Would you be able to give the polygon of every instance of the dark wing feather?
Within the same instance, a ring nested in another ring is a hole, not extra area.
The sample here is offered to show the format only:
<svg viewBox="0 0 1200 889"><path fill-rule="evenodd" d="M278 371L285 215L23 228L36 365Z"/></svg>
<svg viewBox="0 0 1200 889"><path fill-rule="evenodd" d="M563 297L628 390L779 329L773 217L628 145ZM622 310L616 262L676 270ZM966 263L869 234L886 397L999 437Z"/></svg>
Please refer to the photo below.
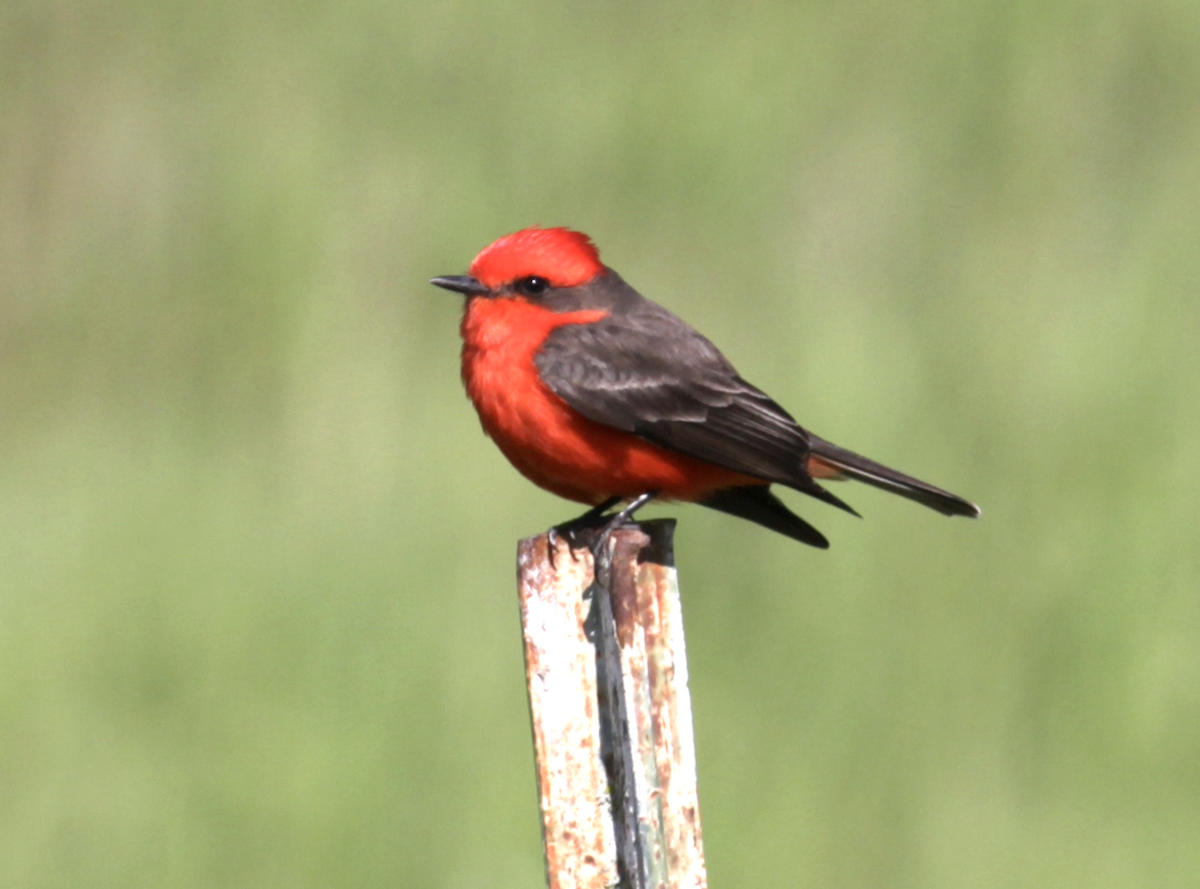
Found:
<svg viewBox="0 0 1200 889"><path fill-rule="evenodd" d="M797 488L850 511L849 507L811 480L804 463L810 449L810 435L781 407L760 390L743 380L713 344L670 312L646 300L625 311L616 313L594 323L562 325L549 335L535 359L545 383L578 412L599 423L637 435L663 447L744 474Z"/></svg>

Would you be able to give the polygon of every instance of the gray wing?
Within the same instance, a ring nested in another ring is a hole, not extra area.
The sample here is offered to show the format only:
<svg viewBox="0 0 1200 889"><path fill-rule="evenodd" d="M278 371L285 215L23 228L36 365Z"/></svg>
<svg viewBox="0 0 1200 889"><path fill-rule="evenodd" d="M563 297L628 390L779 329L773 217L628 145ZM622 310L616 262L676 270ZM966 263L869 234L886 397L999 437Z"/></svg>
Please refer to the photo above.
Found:
<svg viewBox="0 0 1200 889"><path fill-rule="evenodd" d="M594 323L562 325L550 334L535 359L545 383L579 413L599 423L634 434L670 450L771 482L779 482L812 493L813 483L805 468L811 438L780 405L743 379L711 342L666 310L648 300L632 312L615 314Z"/></svg>

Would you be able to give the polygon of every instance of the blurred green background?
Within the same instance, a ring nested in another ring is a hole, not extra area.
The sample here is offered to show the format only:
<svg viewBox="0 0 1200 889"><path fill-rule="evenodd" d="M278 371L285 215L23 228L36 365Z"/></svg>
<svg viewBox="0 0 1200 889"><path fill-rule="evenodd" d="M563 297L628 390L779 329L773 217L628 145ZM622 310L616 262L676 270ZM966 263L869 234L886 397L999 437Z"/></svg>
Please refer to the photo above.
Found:
<svg viewBox="0 0 1200 889"><path fill-rule="evenodd" d="M0 8L0 885L7 887L530 887L544 879L513 574L515 541L577 511L519 478L482 434L457 378L459 299L427 285L430 275L459 273L492 238L534 223L587 230L626 279L709 334L744 372L821 435L969 496L986 508L981 522L951 521L868 488L840 488L864 521L793 495L788 500L833 539L825 554L695 506L648 510L680 518L677 549L688 624L706 847L714 887L1193 887L1200 884L1200 12L1195 2L720 3L88 2L4 0Z"/></svg>

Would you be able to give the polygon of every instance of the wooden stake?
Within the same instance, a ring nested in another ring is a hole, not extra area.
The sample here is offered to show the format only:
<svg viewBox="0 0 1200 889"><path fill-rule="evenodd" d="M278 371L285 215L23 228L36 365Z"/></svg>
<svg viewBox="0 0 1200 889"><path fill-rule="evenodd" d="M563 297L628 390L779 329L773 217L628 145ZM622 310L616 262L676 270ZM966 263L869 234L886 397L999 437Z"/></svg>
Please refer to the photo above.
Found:
<svg viewBox="0 0 1200 889"><path fill-rule="evenodd" d="M690 700L677 578L673 563L673 520L658 520L613 531L600 557L599 583L594 582L592 555L586 550L571 550L562 538L542 535L521 541L518 552L519 589L549 889L704 889L706 882L698 807Z"/></svg>

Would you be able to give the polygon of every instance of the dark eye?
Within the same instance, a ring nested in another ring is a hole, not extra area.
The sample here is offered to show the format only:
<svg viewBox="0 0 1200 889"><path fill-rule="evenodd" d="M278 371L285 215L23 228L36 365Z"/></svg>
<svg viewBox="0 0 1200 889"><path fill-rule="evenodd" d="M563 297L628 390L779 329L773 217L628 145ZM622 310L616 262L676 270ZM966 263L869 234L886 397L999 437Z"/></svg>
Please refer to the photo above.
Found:
<svg viewBox="0 0 1200 889"><path fill-rule="evenodd" d="M535 276L529 276L517 280L514 284L514 289L519 293L530 296L537 296L543 294L549 287L549 281L543 277Z"/></svg>

